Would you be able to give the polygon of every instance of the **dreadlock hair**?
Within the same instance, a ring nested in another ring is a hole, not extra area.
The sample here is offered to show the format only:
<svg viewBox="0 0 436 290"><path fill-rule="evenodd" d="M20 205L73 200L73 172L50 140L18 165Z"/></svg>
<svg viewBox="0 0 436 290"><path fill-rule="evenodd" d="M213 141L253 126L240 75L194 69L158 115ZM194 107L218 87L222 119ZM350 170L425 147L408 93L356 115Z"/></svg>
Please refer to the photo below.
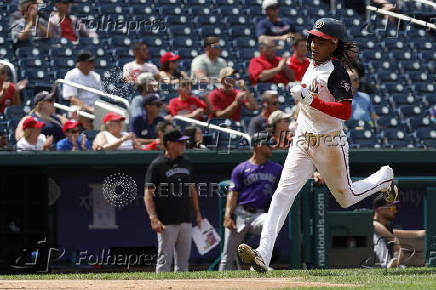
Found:
<svg viewBox="0 0 436 290"><path fill-rule="evenodd" d="M336 58L337 60L341 61L347 70L351 70L353 67L353 60L350 58L349 53L353 52L353 49L357 49L358 45L357 43L353 42L338 40L337 47L332 56ZM307 50L311 52L311 43L313 39L313 35L310 34L308 38L307 39Z"/></svg>

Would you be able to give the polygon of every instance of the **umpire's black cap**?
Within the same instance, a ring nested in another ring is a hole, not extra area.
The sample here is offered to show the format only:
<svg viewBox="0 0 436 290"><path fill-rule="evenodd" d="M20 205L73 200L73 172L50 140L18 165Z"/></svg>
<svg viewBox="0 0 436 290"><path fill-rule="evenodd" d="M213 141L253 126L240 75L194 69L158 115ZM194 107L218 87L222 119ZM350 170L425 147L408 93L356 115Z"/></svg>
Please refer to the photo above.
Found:
<svg viewBox="0 0 436 290"><path fill-rule="evenodd" d="M310 34L326 39L335 41L344 39L345 30L345 26L344 25L341 21L331 18L323 18L318 20L317 20L314 25L312 30L309 31L309 35Z"/></svg>
<svg viewBox="0 0 436 290"><path fill-rule="evenodd" d="M251 138L251 145L253 146L260 145L264 145L273 146L277 145L277 142L276 142L270 132L256 132Z"/></svg>
<svg viewBox="0 0 436 290"><path fill-rule="evenodd" d="M383 195L384 194L379 194L373 201L373 208L376 209L380 207L384 207L388 205L395 205L399 203L399 201L395 201L392 203L388 203L385 199Z"/></svg>
<svg viewBox="0 0 436 290"><path fill-rule="evenodd" d="M178 129L174 128L175 129L171 129L163 134L163 143L165 147L167 143L169 141L179 142L177 141L185 141L189 139L189 137L182 134Z"/></svg>

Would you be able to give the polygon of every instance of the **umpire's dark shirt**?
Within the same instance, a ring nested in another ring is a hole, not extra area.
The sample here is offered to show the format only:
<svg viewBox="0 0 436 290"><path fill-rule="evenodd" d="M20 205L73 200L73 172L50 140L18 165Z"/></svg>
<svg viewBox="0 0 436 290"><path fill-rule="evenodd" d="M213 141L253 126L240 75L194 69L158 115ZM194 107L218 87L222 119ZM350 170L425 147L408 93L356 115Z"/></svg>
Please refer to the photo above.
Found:
<svg viewBox="0 0 436 290"><path fill-rule="evenodd" d="M191 223L191 206L190 183L194 183L192 168L190 161L182 155L173 160L170 159L161 153L149 166L146 173L145 184L145 188L151 187L155 187L154 198L156 212L160 221L165 225L173 225L185 222Z"/></svg>

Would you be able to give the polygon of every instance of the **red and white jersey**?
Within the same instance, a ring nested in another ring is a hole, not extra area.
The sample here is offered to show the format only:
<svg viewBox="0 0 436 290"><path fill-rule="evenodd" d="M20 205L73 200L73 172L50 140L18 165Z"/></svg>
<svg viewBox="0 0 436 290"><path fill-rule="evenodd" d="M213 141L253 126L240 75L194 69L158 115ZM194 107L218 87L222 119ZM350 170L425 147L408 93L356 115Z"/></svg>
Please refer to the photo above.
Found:
<svg viewBox="0 0 436 290"><path fill-rule="evenodd" d="M301 83L306 85L312 93L317 94L319 99L329 102L340 102L346 100L351 101L353 97L352 95L351 82L348 74L345 68L341 62L336 60L331 60L319 65L314 65L314 61L312 59L308 68L304 75ZM330 116L310 106L301 105L297 120L298 126L300 131L317 134L327 134L342 129L343 125L343 120Z"/></svg>

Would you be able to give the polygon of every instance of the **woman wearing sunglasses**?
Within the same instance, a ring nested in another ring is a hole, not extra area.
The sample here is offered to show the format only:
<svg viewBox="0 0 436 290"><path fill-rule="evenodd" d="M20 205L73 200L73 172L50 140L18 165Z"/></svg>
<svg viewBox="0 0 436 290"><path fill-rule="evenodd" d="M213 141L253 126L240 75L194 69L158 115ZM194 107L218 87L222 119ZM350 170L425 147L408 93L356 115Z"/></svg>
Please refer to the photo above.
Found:
<svg viewBox="0 0 436 290"><path fill-rule="evenodd" d="M54 99L54 95L45 91L43 91L34 96L34 109L28 115L34 117L37 121L45 123L41 130L41 134L48 136L53 135L53 146L61 139L65 138L64 132L62 130L63 123L67 122L67 119L59 115L55 114ZM25 116L19 123L16 129L15 137L18 142L22 138L24 134L23 127L23 123L26 118Z"/></svg>
<svg viewBox="0 0 436 290"><path fill-rule="evenodd" d="M57 151L83 151L92 150L92 147L90 143L85 134L81 134L82 128L82 124L74 120L69 120L64 124L62 129L66 137L58 142L57 141L56 148Z"/></svg>

